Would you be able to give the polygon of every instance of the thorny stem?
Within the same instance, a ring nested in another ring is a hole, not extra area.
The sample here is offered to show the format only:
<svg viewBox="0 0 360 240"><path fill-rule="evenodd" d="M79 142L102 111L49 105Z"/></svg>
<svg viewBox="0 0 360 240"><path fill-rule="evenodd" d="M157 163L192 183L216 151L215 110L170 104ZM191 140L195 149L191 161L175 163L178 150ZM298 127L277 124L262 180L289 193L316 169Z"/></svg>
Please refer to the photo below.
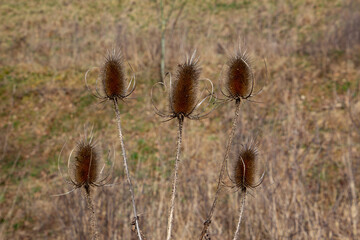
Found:
<svg viewBox="0 0 360 240"><path fill-rule="evenodd" d="M90 220L91 222L91 226L92 238L93 240L97 240L98 239L97 222L96 218L94 205L91 197L89 192L87 191L85 191L86 201L87 199L87 205L89 210L91 214Z"/></svg>
<svg viewBox="0 0 360 240"><path fill-rule="evenodd" d="M135 219L135 223L139 240L142 240L141 233L139 226L137 214L133 188L129 172L128 167L126 154L121 127L120 112L117 104L117 100L115 98L114 103L114 107L116 115L117 125L119 133L119 137L121 145L123 158L124 162L125 172L126 172L127 180L129 185L129 189L131 194L133 210L134 215Z"/></svg>
<svg viewBox="0 0 360 240"><path fill-rule="evenodd" d="M234 236L233 240L237 240L238 238L238 234L239 236L241 222L244 209L245 202L246 198L246 190L245 186L242 190L242 201L240 211L239 219L236 231L234 235Z"/></svg>
<svg viewBox="0 0 360 240"><path fill-rule="evenodd" d="M180 153L182 138L183 118L184 117L179 117L179 126L178 133L177 148L175 164L175 168L174 175L172 193L170 207L170 211L168 219L167 240L169 240L171 239L171 235L173 219L174 208L175 204L176 188L177 181L178 175L178 168L180 157Z"/></svg>
<svg viewBox="0 0 360 240"><path fill-rule="evenodd" d="M235 131L237 127L237 121L239 116L241 103L240 99L239 98L236 102L235 117L234 115L232 127L227 143L225 155L222 163L221 170L219 175L217 187L214 200L211 208L207 218L205 222L201 233L200 240L204 239L203 238L206 234L211 223L211 219L213 215L221 189L221 180L222 180L225 168L225 164L228 158L230 150L234 135L235 135Z"/></svg>

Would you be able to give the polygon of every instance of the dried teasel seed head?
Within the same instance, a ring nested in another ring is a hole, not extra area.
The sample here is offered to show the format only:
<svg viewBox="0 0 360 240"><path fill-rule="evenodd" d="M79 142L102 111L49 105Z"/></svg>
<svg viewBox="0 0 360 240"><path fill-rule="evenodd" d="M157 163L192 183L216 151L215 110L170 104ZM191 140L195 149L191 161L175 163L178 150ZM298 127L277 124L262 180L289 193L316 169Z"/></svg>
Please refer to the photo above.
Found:
<svg viewBox="0 0 360 240"><path fill-rule="evenodd" d="M236 187L240 189L249 188L255 188L261 184L263 180L264 176L264 172L260 164L258 157L258 149L255 143L253 142L246 145L240 150L236 159L235 158L235 163L233 167L233 181Z"/></svg>
<svg viewBox="0 0 360 240"><path fill-rule="evenodd" d="M104 63L100 71L100 78L102 82L103 90L107 98L113 100L117 98L121 99L125 97L126 93L126 81L124 71L122 55L114 50L112 53L108 53Z"/></svg>
<svg viewBox="0 0 360 240"><path fill-rule="evenodd" d="M251 94L253 83L252 69L251 68L250 63L246 54L239 52L235 56L231 58L228 64L229 68L228 67L226 86L229 93L231 97L237 99L244 98L248 98Z"/></svg>
<svg viewBox="0 0 360 240"><path fill-rule="evenodd" d="M179 115L188 116L193 112L196 106L198 98L197 91L201 69L198 66L198 59L195 59L195 51L190 59L179 65L177 71L172 87L170 96L170 100L171 108L175 115Z"/></svg>
<svg viewBox="0 0 360 240"><path fill-rule="evenodd" d="M111 166L108 165L109 161L111 163L110 156L111 151L108 151L107 162L103 161L101 148L93 141L93 137L92 128L89 137L87 134L86 129L84 126L85 133L84 138L80 141L78 143L76 147L72 149L68 157L67 164L67 177L64 177L63 173L60 166L61 158L61 154L66 144L65 143L59 155L58 162L58 169L60 174L64 179L66 183L72 186L72 190L65 193L54 195L55 196L61 196L66 195L80 188L84 187L88 196L90 196L90 187L100 187L108 184L111 179L112 171L114 166L114 162L113 160ZM106 165L107 165L111 168L107 168ZM115 151L114 153L114 159L115 157ZM74 152L75 156L72 156Z"/></svg>
<svg viewBox="0 0 360 240"><path fill-rule="evenodd" d="M77 147L74 164L74 181L76 185L80 187L84 185L87 191L90 186L97 182L99 173L98 169L100 160L99 154L94 144L90 143L80 142Z"/></svg>
<svg viewBox="0 0 360 240"><path fill-rule="evenodd" d="M151 90L151 97L153 106L156 114L167 119L166 121L176 118L182 122L185 117L192 120L199 120L204 118L210 114L215 108L213 83L210 79L204 78L200 79L200 74L201 70L198 64L198 58L195 57L196 51L194 51L191 57L187 59L184 63L178 65L174 80L173 79L170 73L170 84L166 91L169 95L168 110L162 111L154 104L153 91L155 86L160 85L167 86L162 82L156 83ZM200 87L200 82L210 83L211 91L207 88L203 89L202 91L198 91ZM205 101L207 102L203 105L202 105Z"/></svg>

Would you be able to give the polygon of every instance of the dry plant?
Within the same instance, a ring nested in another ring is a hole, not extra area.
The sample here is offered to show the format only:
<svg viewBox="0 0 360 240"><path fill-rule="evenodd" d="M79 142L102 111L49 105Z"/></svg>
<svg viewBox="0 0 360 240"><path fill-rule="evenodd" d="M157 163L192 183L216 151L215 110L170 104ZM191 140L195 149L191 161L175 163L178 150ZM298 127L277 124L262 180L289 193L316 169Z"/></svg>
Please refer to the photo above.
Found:
<svg viewBox="0 0 360 240"><path fill-rule="evenodd" d="M97 221L95 211L95 209L92 197L92 187L100 187L105 185L112 179L110 178L112 172L113 164L106 174L103 174L105 166L105 162L101 168L102 163L101 158L101 153L97 144L93 139L92 130L88 138L85 130L84 138L78 143L76 147L72 149L69 155L67 165L67 172L68 178L65 178L60 168L61 154L66 144L65 143L59 155L58 162L58 170L65 182L72 186L71 190L65 193L59 194L53 196L64 196L78 189L83 188L88 208L91 214L90 218L91 230L93 239L98 239ZM72 160L72 155L75 150L75 156Z"/></svg>
<svg viewBox="0 0 360 240"><path fill-rule="evenodd" d="M258 98L264 103L254 105L242 100L236 131L245 138L261 134L261 158L266 166L266 178L252 199L247 190L245 210L240 232L240 239L358 239L360 226L359 215L350 209L360 209L358 189L360 189L359 136L358 104L352 106L354 123L350 123L344 101L347 90L354 91L359 81L359 0L327 1L325 5L319 1L189 1L177 22L175 10L168 23L165 35L166 47L166 71L174 72L179 54L187 52L195 46L201 54L202 75L215 78L229 48L237 41L239 35L246 36L248 47L256 56L266 56L269 63L270 84L266 84L264 93ZM169 175L174 167L168 161L175 152L176 138L172 124L158 124L151 111L148 91L159 77L160 47L159 11L146 1L56 1L19 1L15 4L6 1L0 6L2 27L0 70L0 148L7 150L0 157L0 211L1 239L85 239L90 230L86 201L82 201L80 190L49 202L47 197L59 180L55 175L57 156L61 149L65 136L70 135L75 126L82 125L84 120L94 122L95 126L101 126L101 134L106 142L117 142L118 136L111 131L115 129L111 103L104 108L92 108L94 100L78 81L90 65L115 43L121 47L123 56L138 70L136 92L139 97L135 107L120 108L131 177L136 177L135 200L144 213L139 222L142 230L147 229L147 237L162 240L165 236L170 191ZM211 116L211 121L194 122L186 121L182 146L172 236L177 239L198 239L214 198L219 173L234 116L235 101L218 108ZM127 181L121 181L121 187L95 189L92 194L96 211L100 238L109 239L135 239L137 234L131 232L129 225L134 216L130 201L131 197ZM212 239L232 239L237 223L241 200L240 194L227 194L223 187L208 231ZM265 76L264 68L258 68L254 62L254 77ZM166 18L171 0L166 0L164 12ZM58 187L56 193L65 192L66 185ZM16 158L20 158L12 173L11 167ZM129 68L124 61L125 73L130 73ZM186 173L180 169L186 166Z"/></svg>
<svg viewBox="0 0 360 240"><path fill-rule="evenodd" d="M228 138L224 158L222 162L216 191L213 203L203 227L200 237L200 240L202 240L207 233L217 203L221 188L221 184L229 155L230 150L235 133L240 112L241 100L246 100L253 96L254 82L254 78L250 60L245 49L243 52L240 45L235 55L228 61L226 74L225 85L225 90L221 89L222 94L227 98L222 99L223 103L233 101L235 101L235 115L233 121L232 128Z"/></svg>
<svg viewBox="0 0 360 240"><path fill-rule="evenodd" d="M113 101L117 124L119 138L121 145L123 159L125 171L129 188L131 195L132 204L135 223L137 234L139 239L142 240L142 233L139 226L138 216L137 213L133 187L128 167L126 152L121 126L121 122L120 113L118 105L118 100L124 101L135 89L136 84L135 75L134 73L129 82L127 80L124 71L124 61L119 50L113 49L113 51L109 51L103 65L100 69L100 74L96 82L95 93L92 92L87 82L87 75L93 69L89 69L85 75L85 82L88 89L95 97L99 99L103 102L108 100ZM101 82L101 86L99 89L98 82L99 78Z"/></svg>
<svg viewBox="0 0 360 240"><path fill-rule="evenodd" d="M202 80L209 81L212 87L212 82L208 79L200 79L200 74L201 70L198 64L199 60L196 56L196 51L194 51L190 58L187 57L186 61L178 66L177 72L173 83L170 73L169 96L169 101L170 111L161 111L153 104L156 114L162 117L166 118L165 122L175 118L178 118L178 136L174 171L174 175L172 187L172 193L170 203L170 207L168 220L167 235L166 239L170 240L171 236L175 203L177 181L178 179L178 173L180 158L180 154L182 139L183 124L185 117L194 120L198 120L207 116L212 110L208 112L199 112L197 111L204 101L209 98L209 102L210 104L213 94L213 88L207 96L200 100L199 87L199 82ZM166 87L165 84L160 82L154 85L160 84ZM153 100L153 92L152 95L151 93Z"/></svg>
<svg viewBox="0 0 360 240"><path fill-rule="evenodd" d="M352 227L352 236L355 240L358 236L358 216L359 212L356 199L358 198L357 195L357 190L355 182L354 172L353 168L354 170L352 159L353 158L351 148L353 144L352 143L351 132L353 128L355 128L358 135L360 133L359 122L357 122L356 118L353 113L351 108L354 103L352 101L350 94L350 92L348 92L348 105L349 117L350 117L348 121L349 123L349 128L347 136L347 140L348 150L346 154L343 158L344 163L347 168L347 172L350 190L351 192L351 207L350 207ZM358 91L354 95L358 95Z"/></svg>
<svg viewBox="0 0 360 240"><path fill-rule="evenodd" d="M238 191L241 191L242 199L239 217L237 228L234 235L234 240L238 239L240 230L240 226L244 210L245 203L247 191L247 189L253 189L259 186L263 181L265 175L265 171L261 168L260 162L258 158L259 153L257 144L255 140L251 140L244 146L242 148L234 158L235 159L230 159L232 165L230 169L226 167L227 175L232 184L228 187L234 188Z"/></svg>

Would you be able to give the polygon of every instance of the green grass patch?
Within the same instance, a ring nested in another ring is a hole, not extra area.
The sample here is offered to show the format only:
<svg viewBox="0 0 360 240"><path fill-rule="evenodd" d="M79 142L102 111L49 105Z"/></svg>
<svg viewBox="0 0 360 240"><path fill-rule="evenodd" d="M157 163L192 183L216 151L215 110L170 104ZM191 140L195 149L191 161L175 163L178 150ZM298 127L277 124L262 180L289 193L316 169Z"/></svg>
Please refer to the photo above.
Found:
<svg viewBox="0 0 360 240"><path fill-rule="evenodd" d="M339 83L338 81L336 84L336 90L338 94L343 94L347 92L351 87L351 85L352 85L350 81L346 81L346 80L344 81Z"/></svg>
<svg viewBox="0 0 360 240"><path fill-rule="evenodd" d="M97 99L90 94L86 94L82 96L81 96L77 102L75 104L77 107L77 111L80 112L81 112L86 108L93 104L96 100Z"/></svg>

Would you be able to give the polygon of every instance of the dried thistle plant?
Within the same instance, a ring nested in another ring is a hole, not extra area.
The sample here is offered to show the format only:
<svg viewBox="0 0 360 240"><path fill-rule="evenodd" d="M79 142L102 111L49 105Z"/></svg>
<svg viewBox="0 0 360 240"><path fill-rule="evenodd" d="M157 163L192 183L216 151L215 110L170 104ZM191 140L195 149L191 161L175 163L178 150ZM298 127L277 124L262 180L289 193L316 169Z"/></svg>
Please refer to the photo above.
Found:
<svg viewBox="0 0 360 240"><path fill-rule="evenodd" d="M172 186L172 194L170 202L170 207L168 221L167 240L171 239L176 192L177 181L178 177L178 172L180 157L180 152L182 140L182 132L184 119L186 118L194 120L198 120L203 118L209 114L214 108L207 112L199 112L197 111L203 102L207 99L209 99L209 105L211 102L213 94L213 87L212 82L208 79L200 79L200 74L201 70L198 65L198 58L195 57L197 51L194 51L191 57L186 60L183 64L179 64L174 80L170 77L170 85L168 90L170 111L160 111L155 105L153 99L153 93L151 93L155 112L160 116L166 118L165 122L175 118L178 118L178 134L176 154L173 183ZM199 82L203 80L211 83L211 92L202 99L200 99L199 88ZM164 83L158 83L153 86L160 84L166 87Z"/></svg>
<svg viewBox="0 0 360 240"><path fill-rule="evenodd" d="M78 189L83 188L89 211L91 215L91 230L93 239L98 239L97 223L94 206L92 198L92 187L100 187L108 184L111 179L111 175L114 164L112 163L111 167L106 174L103 174L105 165L101 158L101 154L96 142L93 141L92 130L88 139L85 131L84 139L79 142L75 148L73 148L68 157L67 170L68 178L65 178L60 168L61 154L65 146L65 143L59 155L58 162L58 168L59 172L65 181L67 183L73 188L66 193L55 195L53 196L61 196L66 195ZM75 150L75 156L73 159L72 157Z"/></svg>
<svg viewBox="0 0 360 240"><path fill-rule="evenodd" d="M113 49L113 51L108 51L106 55L105 60L103 64L100 68L95 67L88 70L85 75L85 82L87 89L91 92L93 96L103 101L112 100L115 104L119 100L123 100L132 94L136 86L136 81L134 73L129 82L127 80L124 71L124 60L122 56L120 51ZM91 89L88 83L88 76L90 72L95 69L99 69L100 73L96 81L95 90L95 94ZM129 65L132 71L133 71L130 65ZM99 83L100 80L101 86Z"/></svg>
<svg viewBox="0 0 360 240"><path fill-rule="evenodd" d="M170 105L175 117L176 116L183 115L184 117L193 118L192 114L195 109L197 103L198 93L198 89L200 73L201 69L197 65L198 61L192 58L179 66L173 84L171 91L170 100Z"/></svg>
<svg viewBox="0 0 360 240"><path fill-rule="evenodd" d="M103 66L102 65L100 76L102 82L102 86L107 99L113 100L117 98L122 99L126 97L132 93L132 90L126 95L126 84L124 71L123 62L121 55L114 53L107 56Z"/></svg>
<svg viewBox="0 0 360 240"><path fill-rule="evenodd" d="M233 101L231 100L239 101L242 99L247 99L253 96L253 92L255 81L253 74L253 71L251 66L251 62L246 50L242 51L240 46L235 56L231 57L227 65L227 70L225 82L225 91L221 89L222 94L227 98L226 101Z"/></svg>
<svg viewBox="0 0 360 240"><path fill-rule="evenodd" d="M229 157L230 145L231 147L233 139L237 126L237 122L239 117L241 102L241 100L246 100L253 96L254 80L253 73L249 58L246 51L242 51L240 45L239 48L235 55L229 59L227 66L226 76L225 83L225 90L221 89L222 94L227 98L222 101L224 103L236 100L235 101L235 115L233 119L232 127L227 142L224 158L221 165L221 169L219 175L217 187L213 203L204 224L202 231L200 235L200 240L202 240L207 233L215 209L220 192L221 188L221 183L223 178L226 162Z"/></svg>
<svg viewBox="0 0 360 240"><path fill-rule="evenodd" d="M259 160L258 144L254 140L250 141L244 146L241 149L234 157L234 159L231 159L232 165L230 169L226 168L227 174L229 178L231 183L230 187L237 190L237 191L241 191L242 196L242 200L238 223L237 228L234 235L234 240L238 239L242 217L244 209L247 189L253 189L259 186L264 180L265 172L263 169Z"/></svg>
<svg viewBox="0 0 360 240"><path fill-rule="evenodd" d="M132 201L133 212L135 219L135 224L137 231L138 238L142 240L142 234L139 225L138 217L137 213L133 187L128 167L126 152L123 137L121 126L121 122L120 113L118 105L118 100L124 101L127 97L131 95L135 89L136 83L134 73L129 82L128 82L125 76L124 69L124 61L121 55L120 51L116 51L115 48L112 52L108 52L103 65L100 69L100 73L97 79L95 89L96 93L92 93L92 92L87 82L87 78L88 74L92 69L88 70L88 71L85 75L85 82L88 89L95 97L105 101L109 100L113 101L114 109L116 117L118 132L122 150L123 161ZM101 81L101 87L98 86L99 78Z"/></svg>
<svg viewBox="0 0 360 240"><path fill-rule="evenodd" d="M167 119L164 121L169 121L175 118L182 119L187 118L193 120L200 120L207 116L215 108L212 108L208 111L199 111L201 105L208 99L208 103L205 108L206 109L209 107L211 103L214 104L213 99L213 83L208 78L200 78L201 69L199 66L199 60L196 56L196 51L194 51L190 58L187 58L185 62L178 65L177 71L174 80L169 73L170 82L168 87L163 82L159 82L154 85L152 89L151 96L154 109L156 114ZM153 95L153 88L158 85L164 86L169 98L169 110L161 111L155 106ZM205 97L201 98L202 95L199 90L199 85L201 81L205 81L211 84L211 89Z"/></svg>

